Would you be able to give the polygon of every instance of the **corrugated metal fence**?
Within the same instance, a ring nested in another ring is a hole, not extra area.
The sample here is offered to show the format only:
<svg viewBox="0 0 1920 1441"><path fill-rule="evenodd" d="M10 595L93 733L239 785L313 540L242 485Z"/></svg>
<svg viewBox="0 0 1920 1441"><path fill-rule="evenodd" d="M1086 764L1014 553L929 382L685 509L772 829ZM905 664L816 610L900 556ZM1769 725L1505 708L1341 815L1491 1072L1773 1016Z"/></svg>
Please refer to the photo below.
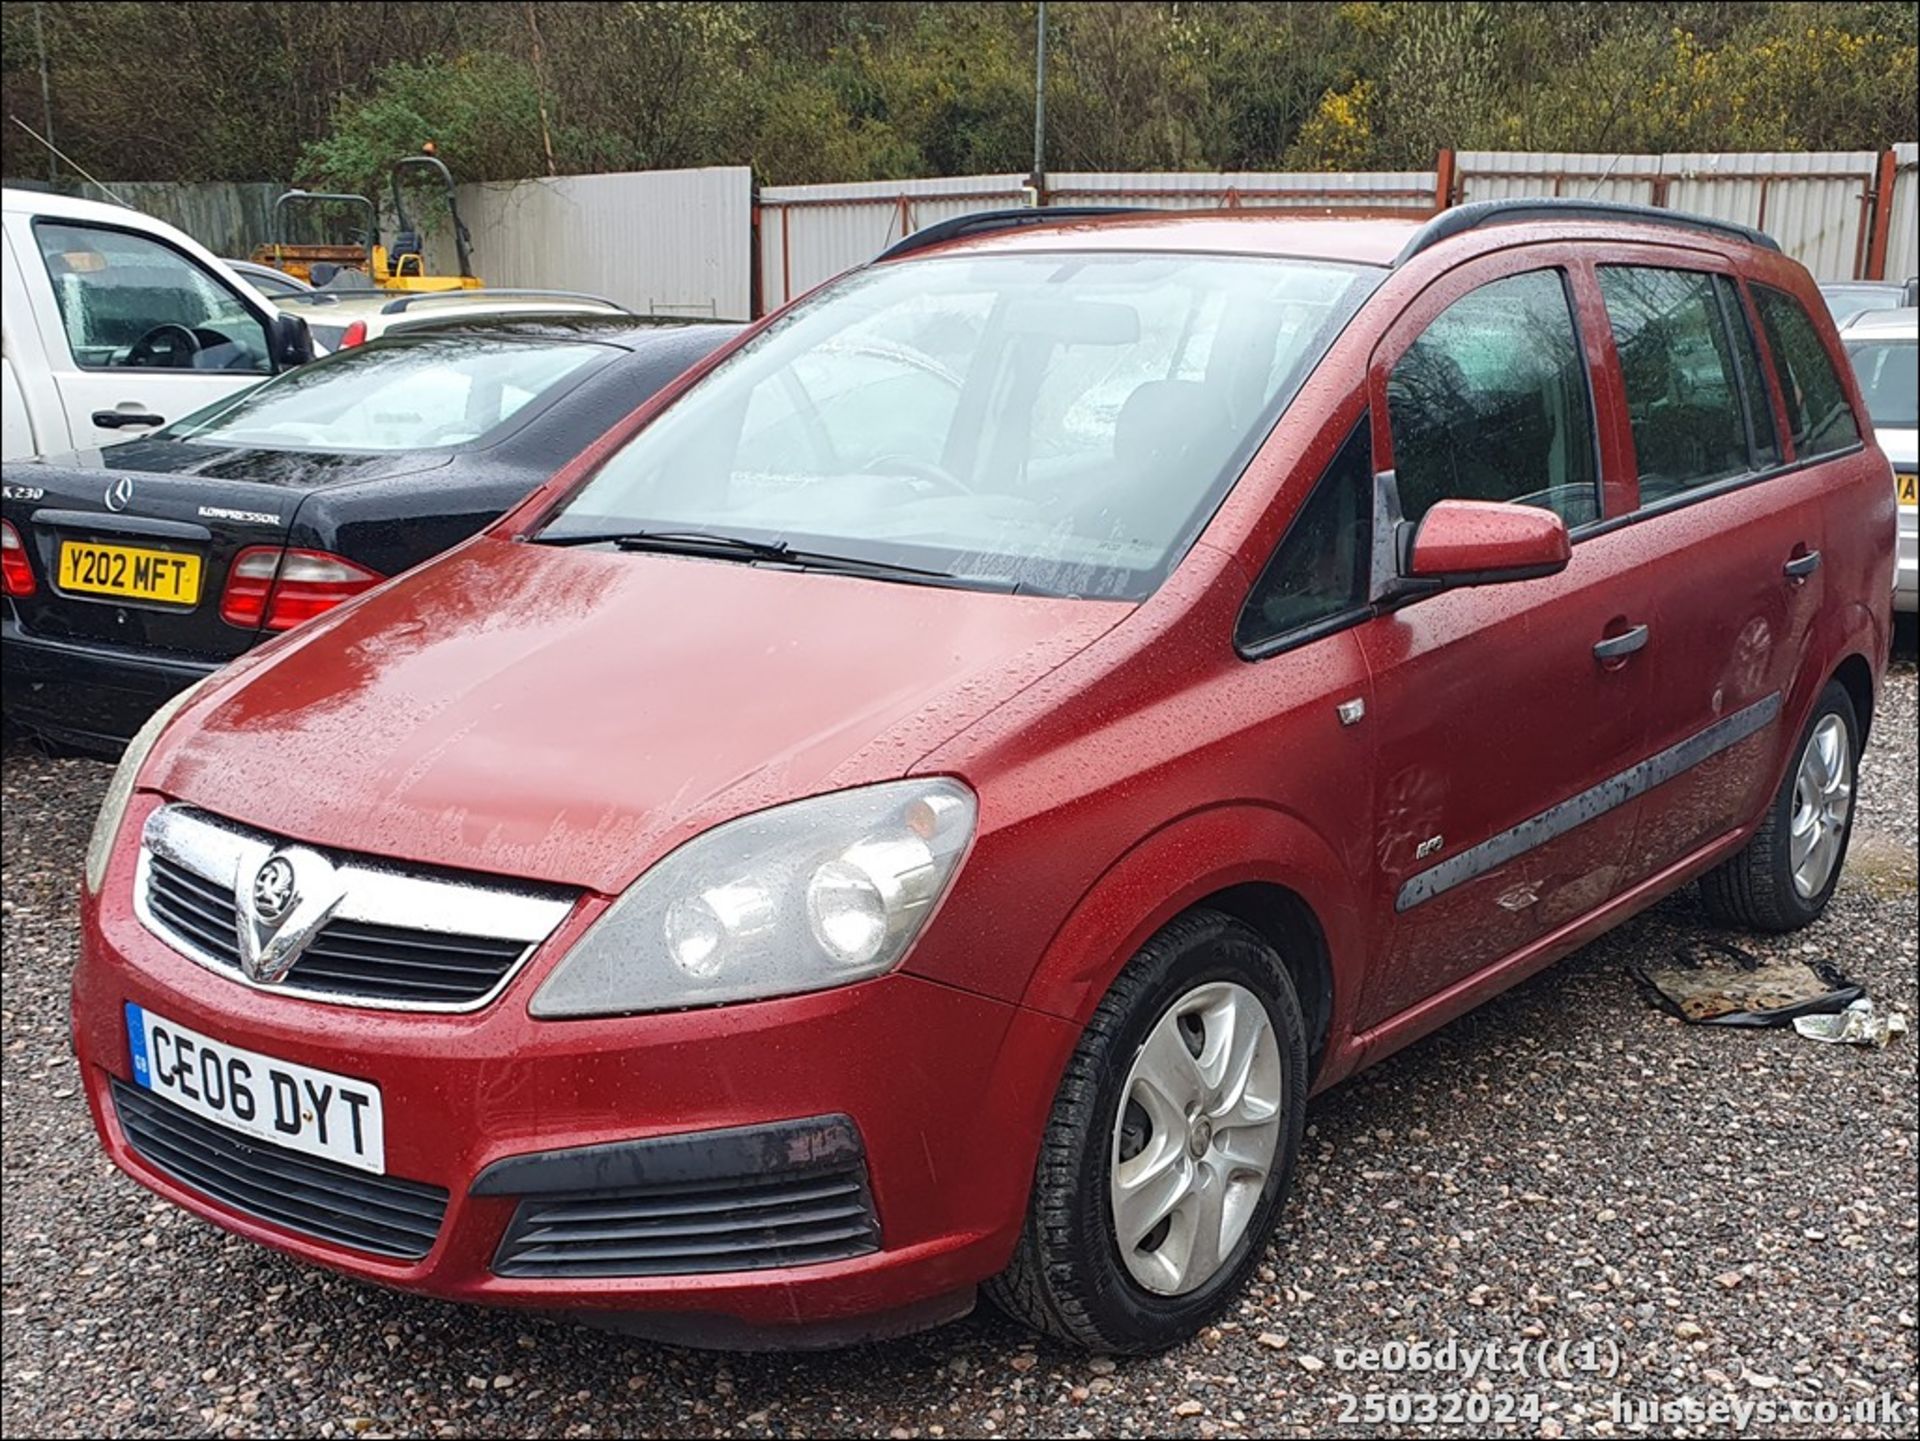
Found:
<svg viewBox="0 0 1920 1441"><path fill-rule="evenodd" d="M273 201L286 187L269 182L116 182L107 187L88 183L60 189L81 198L109 203L122 203L177 227L220 256L246 259L253 247L269 239ZM44 190L51 188L45 182L8 180L8 187Z"/></svg>
<svg viewBox="0 0 1920 1441"><path fill-rule="evenodd" d="M1866 275L1881 152L1848 152L1625 155L1563 153L1461 152L1456 156L1454 201L1546 195L1653 205L1751 225L1770 234L1823 281Z"/></svg>
<svg viewBox="0 0 1920 1441"><path fill-rule="evenodd" d="M460 202L473 232L477 272L491 285L584 290L609 296L639 311L739 319L767 311L875 254L914 229L973 211L1031 204L1038 197L1017 174L763 188L756 198L745 166L581 176L460 187ZM1465 200L1553 195L1649 204L1734 220L1766 230L1820 279L1909 276L1920 270L1920 147L1910 142L1882 152L1627 155L1512 152L1442 152L1432 171L1361 173L1050 173L1044 180L1050 204L1144 204L1176 209L1278 207L1421 217ZM136 207L175 223L220 253L241 256L267 237L275 185L178 185L129 182L112 188Z"/></svg>
<svg viewBox="0 0 1920 1441"><path fill-rule="evenodd" d="M1023 175L1002 174L951 178L774 187L763 187L759 194L759 256L762 312L772 310L799 294L884 250L889 244L924 226L971 212L1031 204L1033 196Z"/></svg>
<svg viewBox="0 0 1920 1441"><path fill-rule="evenodd" d="M1299 208L1320 209L1332 206L1380 214L1431 215L1436 205L1436 172L1364 172L1112 173L1052 172L1046 177L1049 204L1146 204L1169 209Z"/></svg>
<svg viewBox="0 0 1920 1441"><path fill-rule="evenodd" d="M1635 155L1514 152L1442 152L1433 171L1360 173L1049 173L1044 180L1049 204L1144 204L1173 209L1278 207L1421 217L1467 200L1552 196L1619 201L1676 209L1745 223L1768 232L1823 280L1913 273L1916 263L1915 145L1889 151ZM940 180L769 188L760 192L762 303L767 310L856 264L915 228L970 210L1034 202L1022 176L994 175Z"/></svg>
<svg viewBox="0 0 1920 1441"><path fill-rule="evenodd" d="M1883 274L1885 278L1904 279L1920 274L1920 144L1906 143L1893 147L1895 176L1892 188L1893 200Z"/></svg>
<svg viewBox="0 0 1920 1441"><path fill-rule="evenodd" d="M939 179L762 188L759 199L762 308L770 310L879 252L894 240L932 223L979 210L1032 204L1036 198L1024 175L1004 174ZM1271 207L1358 209L1381 214L1431 215L1436 205L1436 173L1102 173L1066 172L1045 176L1049 205L1151 205L1172 209Z"/></svg>

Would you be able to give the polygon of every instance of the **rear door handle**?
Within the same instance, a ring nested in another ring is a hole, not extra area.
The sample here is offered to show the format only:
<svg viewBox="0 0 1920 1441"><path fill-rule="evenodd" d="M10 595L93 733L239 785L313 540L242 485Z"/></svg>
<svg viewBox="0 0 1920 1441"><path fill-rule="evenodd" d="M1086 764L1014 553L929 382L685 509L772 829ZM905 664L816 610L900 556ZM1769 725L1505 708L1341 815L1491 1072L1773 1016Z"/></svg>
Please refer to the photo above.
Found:
<svg viewBox="0 0 1920 1441"><path fill-rule="evenodd" d="M159 426L165 424L164 416L145 412L127 412L116 410L100 410L93 413L91 418L94 425L102 428L116 429L128 426Z"/></svg>
<svg viewBox="0 0 1920 1441"><path fill-rule="evenodd" d="M1784 566L1784 573L1789 580L1799 581L1808 578L1818 570L1822 562L1821 552L1813 550L1789 559Z"/></svg>
<svg viewBox="0 0 1920 1441"><path fill-rule="evenodd" d="M1593 646L1593 653L1596 659L1603 662L1623 659L1643 649L1648 643L1650 636L1650 627L1644 623L1614 636L1607 637Z"/></svg>

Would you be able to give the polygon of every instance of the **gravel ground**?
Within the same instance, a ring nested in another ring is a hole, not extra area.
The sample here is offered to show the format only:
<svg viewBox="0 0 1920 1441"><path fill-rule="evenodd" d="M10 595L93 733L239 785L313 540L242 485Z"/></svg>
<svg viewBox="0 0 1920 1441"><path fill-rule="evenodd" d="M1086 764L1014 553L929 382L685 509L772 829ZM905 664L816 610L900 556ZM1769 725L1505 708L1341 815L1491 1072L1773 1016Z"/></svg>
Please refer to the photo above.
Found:
<svg viewBox="0 0 1920 1441"><path fill-rule="evenodd" d="M1510 1394L1541 1413L1443 1432L1728 1434L1727 1429L1613 1421L1613 1402L1897 1398L1900 1419L1832 1426L1755 1422L1750 1434L1915 1435L1916 1390L1916 1037L1882 1051L1820 1046L1792 1034L1688 1028L1649 1009L1626 974L1629 959L1706 933L1694 899L1685 894L1322 1099L1313 1113L1292 1200L1260 1281L1229 1322L1166 1357L1095 1359L1041 1344L987 1310L934 1334L838 1355L728 1356L676 1351L523 1316L471 1310L374 1290L280 1260L173 1210L112 1171L97 1153L66 1046L66 992L77 869L105 768L9 746L4 763L3 1233L4 1407L6 1435L1154 1435L1364 1434L1385 1429L1339 1399L1371 1393ZM1868 762L1853 863L1829 916L1804 935L1751 947L1818 952L1842 964L1883 1006L1916 1007L1916 677L1910 640L1889 685ZM1579 1364L1549 1380L1356 1370L1343 1348L1443 1339L1595 1343L1604 1375Z"/></svg>

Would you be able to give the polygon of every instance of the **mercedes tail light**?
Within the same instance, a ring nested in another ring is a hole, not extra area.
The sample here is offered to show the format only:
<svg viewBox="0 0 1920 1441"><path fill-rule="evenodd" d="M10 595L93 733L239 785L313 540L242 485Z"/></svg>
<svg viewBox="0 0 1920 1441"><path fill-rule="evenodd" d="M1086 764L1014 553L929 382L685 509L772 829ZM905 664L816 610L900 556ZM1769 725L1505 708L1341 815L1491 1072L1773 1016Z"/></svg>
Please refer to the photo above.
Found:
<svg viewBox="0 0 1920 1441"><path fill-rule="evenodd" d="M20 532L12 521L0 520L0 579L4 585L4 594L9 597L24 598L34 595L37 585L30 559Z"/></svg>
<svg viewBox="0 0 1920 1441"><path fill-rule="evenodd" d="M257 546L241 550L230 567L220 609L223 620L240 628L285 631L380 583L385 577L342 557L318 550Z"/></svg>

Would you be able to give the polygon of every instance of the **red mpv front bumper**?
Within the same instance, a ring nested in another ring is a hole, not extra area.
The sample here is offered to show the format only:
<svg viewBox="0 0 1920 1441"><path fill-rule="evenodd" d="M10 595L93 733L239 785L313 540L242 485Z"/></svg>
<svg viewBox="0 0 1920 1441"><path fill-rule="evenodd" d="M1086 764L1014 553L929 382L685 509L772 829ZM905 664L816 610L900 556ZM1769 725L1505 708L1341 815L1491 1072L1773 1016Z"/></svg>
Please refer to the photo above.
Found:
<svg viewBox="0 0 1920 1441"><path fill-rule="evenodd" d="M493 1004L467 1015L342 1007L251 989L185 958L147 930L132 913L133 847L121 847L99 900L83 899L81 956L73 981L73 1037L95 1123L110 1156L121 1169L179 1206L280 1251L373 1282L456 1300L595 1312L629 1311L632 1329L723 1344L848 1339L929 1324L964 1312L977 1283L1004 1267L1018 1234L1058 1064L1073 1042L1061 1021L906 974L800 997L689 1012L597 1020L533 1021L526 1001L580 925L570 920ZM877 1250L848 1259L768 1269L648 1276L499 1274L495 1262L521 1196L473 1193L476 1177L504 1159L676 1137L697 1151L703 1133L811 1119L846 1118L858 1134L879 1231ZM187 1185L131 1145L112 1086L133 1076L124 1010L128 1002L218 1041L376 1083L384 1100L387 1174L446 1190L446 1212L429 1250L417 1261L389 1259L285 1229ZM136 798L129 827L151 806Z"/></svg>

